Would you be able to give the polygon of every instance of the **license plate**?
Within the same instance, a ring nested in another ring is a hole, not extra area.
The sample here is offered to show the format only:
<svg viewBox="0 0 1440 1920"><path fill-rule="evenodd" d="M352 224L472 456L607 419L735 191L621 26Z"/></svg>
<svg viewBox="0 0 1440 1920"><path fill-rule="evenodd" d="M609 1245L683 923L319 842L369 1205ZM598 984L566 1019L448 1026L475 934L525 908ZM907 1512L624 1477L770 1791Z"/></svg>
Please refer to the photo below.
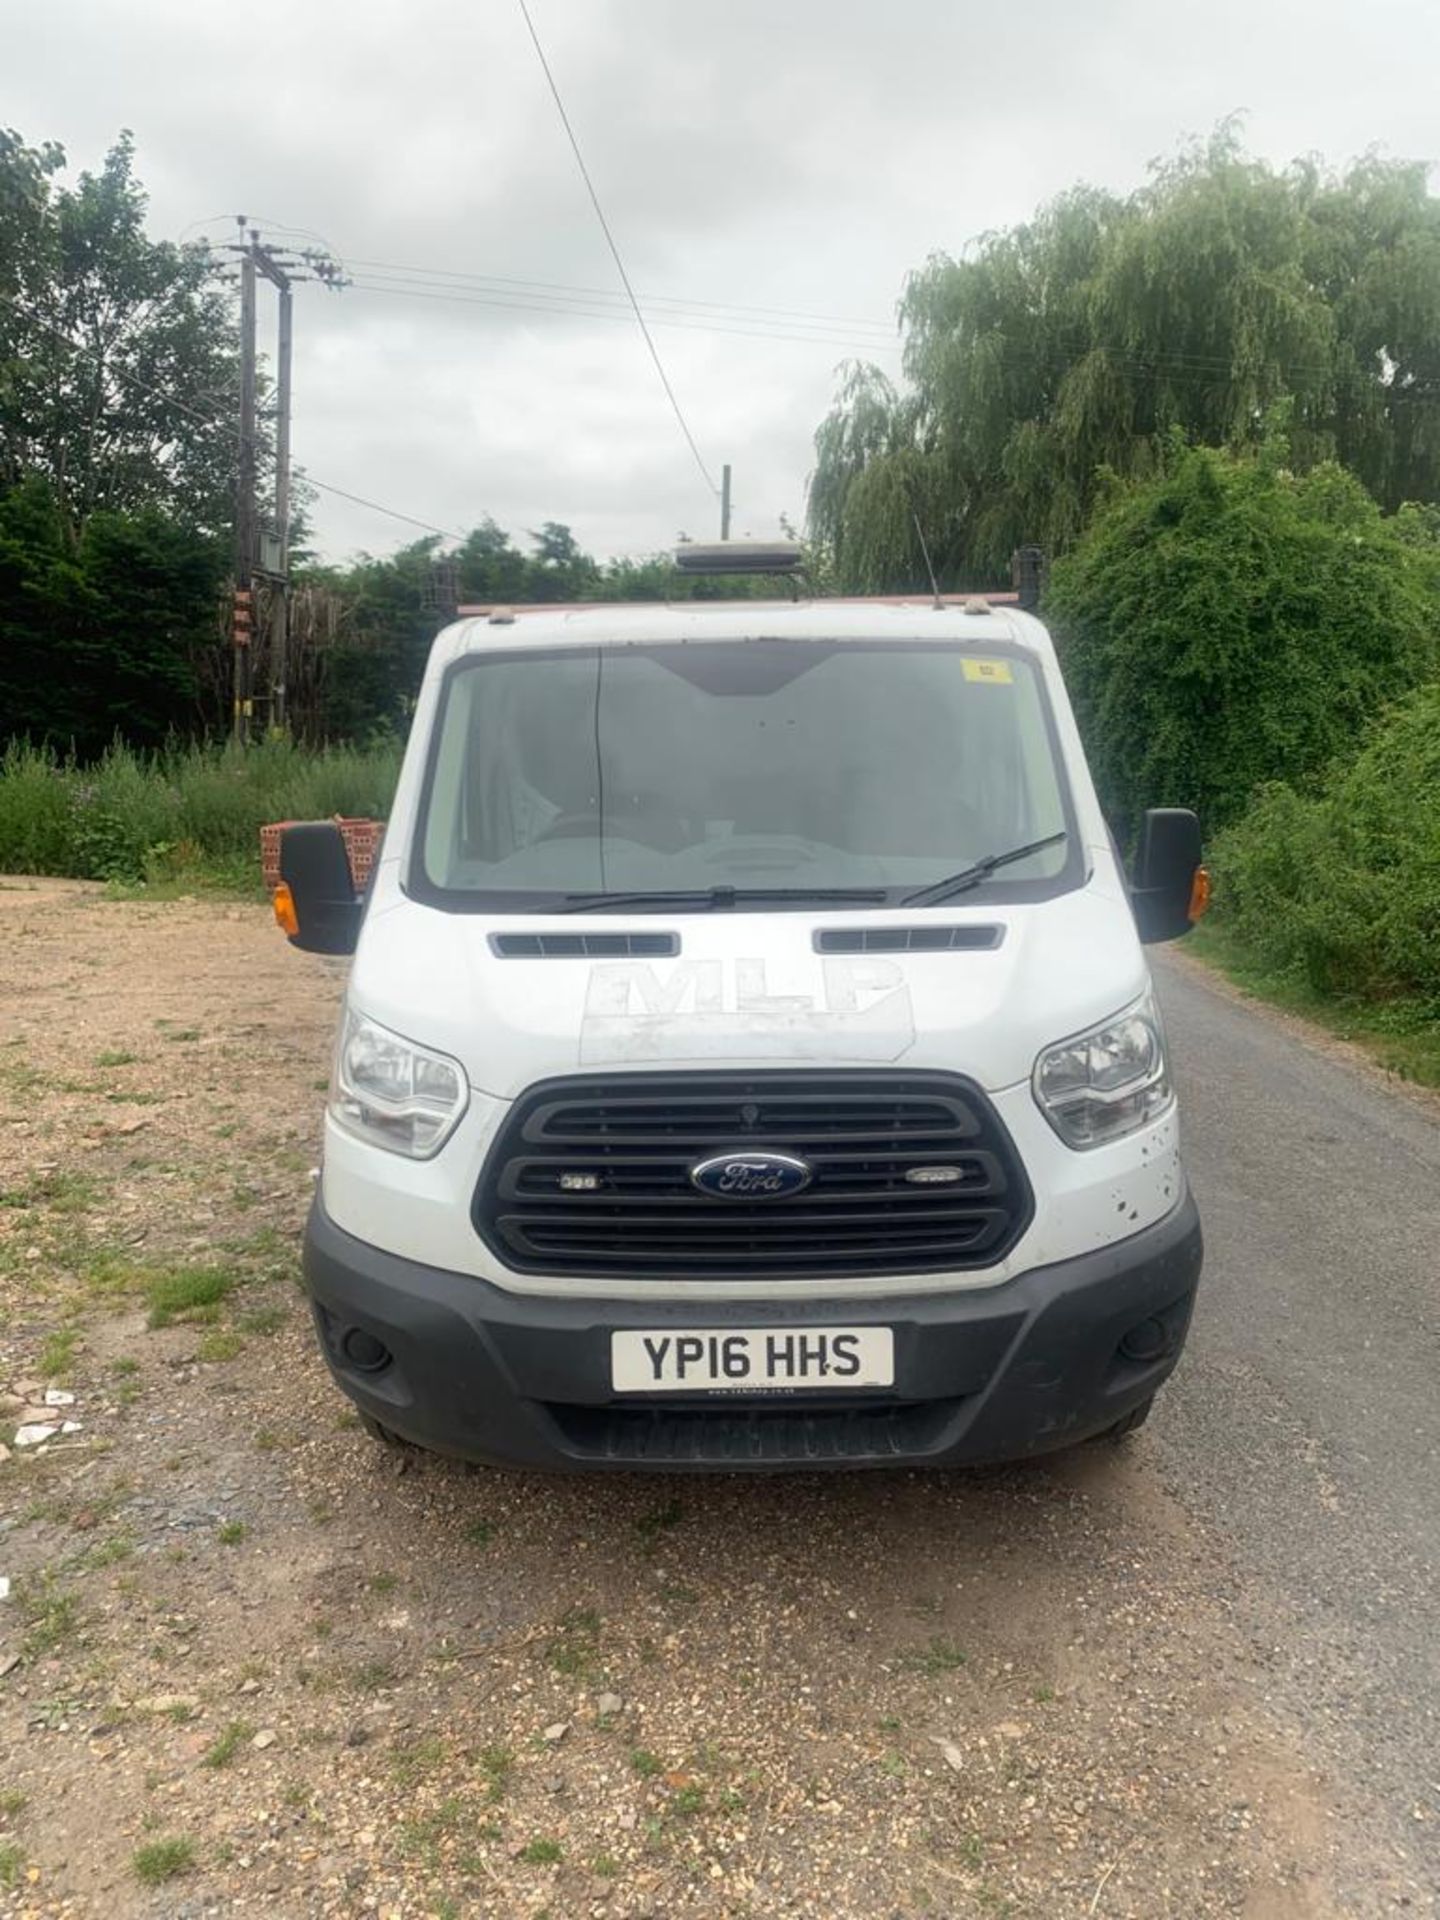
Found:
<svg viewBox="0 0 1440 1920"><path fill-rule="evenodd" d="M611 1337L612 1379L615 1392L626 1392L864 1388L888 1387L894 1384L893 1332L889 1327L691 1330L682 1333L638 1330L613 1331Z"/></svg>

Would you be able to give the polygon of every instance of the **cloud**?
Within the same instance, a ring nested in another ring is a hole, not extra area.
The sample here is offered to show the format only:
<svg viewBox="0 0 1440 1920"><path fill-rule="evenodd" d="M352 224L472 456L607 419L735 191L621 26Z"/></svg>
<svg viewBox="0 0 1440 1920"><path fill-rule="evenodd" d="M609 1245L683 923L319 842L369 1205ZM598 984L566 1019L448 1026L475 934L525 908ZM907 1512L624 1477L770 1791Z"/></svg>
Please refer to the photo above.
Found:
<svg viewBox="0 0 1440 1920"><path fill-rule="evenodd" d="M708 466L734 463L738 529L764 534L802 510L813 435L857 321L889 322L906 273L934 250L958 251L980 231L1012 223L1081 176L1124 190L1142 181L1147 161L1244 106L1252 145L1276 161L1318 150L1339 161L1382 139L1393 152L1427 155L1440 15L1428 0L1318 0L1303 13L1231 0L1167 10L1130 0L988 9L920 0L531 0L532 11L634 281L647 294L729 305L708 320L758 335L800 331L771 308L835 317L833 333L800 341L695 330L699 311L656 310L655 338ZM60 138L80 164L94 164L121 125L134 128L155 233L222 232L227 211L315 232L348 260L613 290L616 276L514 0L419 0L404 10L374 0L254 0L241 17L209 0L47 0L7 42L7 115L30 139ZM388 270L366 263L342 297L308 286L297 297L295 454L319 477L440 525L464 527L485 511L516 531L558 518L596 551L643 552L714 528L718 510L689 455L634 325L570 312L542 314L375 289ZM322 496L316 530L327 551L383 550L414 532L360 507Z"/></svg>

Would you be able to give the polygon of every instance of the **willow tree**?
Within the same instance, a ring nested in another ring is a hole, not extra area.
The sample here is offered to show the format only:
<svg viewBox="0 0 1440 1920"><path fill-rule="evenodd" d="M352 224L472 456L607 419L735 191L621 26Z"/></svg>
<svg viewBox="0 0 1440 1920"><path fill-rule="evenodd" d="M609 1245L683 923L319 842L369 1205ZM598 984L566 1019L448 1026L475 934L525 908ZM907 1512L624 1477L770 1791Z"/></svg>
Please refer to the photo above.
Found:
<svg viewBox="0 0 1440 1920"><path fill-rule="evenodd" d="M1157 472L1176 432L1196 443L1242 451L1260 443L1266 420L1282 406L1296 468L1335 458L1354 472L1383 507L1440 497L1440 202L1430 195L1424 166L1369 158L1337 176L1310 160L1278 171L1244 153L1229 122L1209 140L1154 168L1146 186L1128 198L1077 186L1017 228L984 236L964 260L937 254L908 279L900 305L905 384L897 390L874 368L848 368L833 410L818 432L809 506L812 535L832 551L840 580L860 591L915 584L924 575L919 532L948 584L978 584L1003 574L1012 548L1030 540L1063 552L1088 521L1102 475L1141 480Z"/></svg>

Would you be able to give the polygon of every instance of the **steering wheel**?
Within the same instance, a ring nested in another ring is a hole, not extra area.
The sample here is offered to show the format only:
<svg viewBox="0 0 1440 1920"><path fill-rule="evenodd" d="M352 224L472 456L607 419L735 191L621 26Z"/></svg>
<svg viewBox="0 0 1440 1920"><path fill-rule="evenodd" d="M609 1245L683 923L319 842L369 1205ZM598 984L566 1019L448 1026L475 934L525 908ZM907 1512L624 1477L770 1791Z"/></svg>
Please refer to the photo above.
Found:
<svg viewBox="0 0 1440 1920"><path fill-rule="evenodd" d="M709 867L742 867L760 869L772 866L779 870L813 864L818 855L814 844L798 835L770 836L746 834L707 842L698 856L700 864Z"/></svg>
<svg viewBox="0 0 1440 1920"><path fill-rule="evenodd" d="M560 814L532 844L539 844L552 839L580 837L596 837L598 818L590 813L569 812Z"/></svg>
<svg viewBox="0 0 1440 1920"><path fill-rule="evenodd" d="M606 802L604 837L624 840L663 852L679 852L703 837L703 824L693 816L681 813L659 795L639 793L625 795L613 804ZM536 844L554 838L599 837L600 821L596 813L562 813L537 839Z"/></svg>

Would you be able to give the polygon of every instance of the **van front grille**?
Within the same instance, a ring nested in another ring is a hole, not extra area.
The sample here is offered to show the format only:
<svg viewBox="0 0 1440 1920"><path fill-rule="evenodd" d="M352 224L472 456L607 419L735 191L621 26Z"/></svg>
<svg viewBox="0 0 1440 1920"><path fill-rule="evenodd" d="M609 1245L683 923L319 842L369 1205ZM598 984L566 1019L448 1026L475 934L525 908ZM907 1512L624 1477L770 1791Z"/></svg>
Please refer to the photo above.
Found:
<svg viewBox="0 0 1440 1920"><path fill-rule="evenodd" d="M773 1408L586 1407L554 1403L545 1407L571 1450L582 1457L638 1466L792 1466L885 1463L940 1449L948 1437L966 1401L956 1398L901 1405L879 1405L856 1409L812 1406Z"/></svg>
<svg viewBox="0 0 1440 1920"><path fill-rule="evenodd" d="M1032 1216L1031 1193L1014 1147L988 1100L972 1082L946 1073L863 1071L632 1074L557 1080L535 1086L515 1103L489 1155L475 1198L476 1227L499 1258L514 1270L558 1276L687 1279L858 1277L992 1266L1015 1244ZM694 1167L718 1155L781 1153L806 1164L811 1180L799 1191L756 1198L704 1192L690 1178Z"/></svg>

